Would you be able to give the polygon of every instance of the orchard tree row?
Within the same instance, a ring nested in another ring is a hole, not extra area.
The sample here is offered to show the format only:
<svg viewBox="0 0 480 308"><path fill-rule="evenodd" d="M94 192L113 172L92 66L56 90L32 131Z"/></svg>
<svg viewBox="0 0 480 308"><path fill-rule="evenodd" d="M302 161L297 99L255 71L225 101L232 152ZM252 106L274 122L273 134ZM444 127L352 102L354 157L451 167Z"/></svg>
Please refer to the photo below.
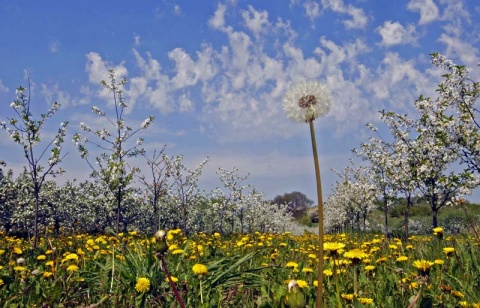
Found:
<svg viewBox="0 0 480 308"><path fill-rule="evenodd" d="M354 160L341 172L337 172L339 178L326 202L326 216L331 218L326 220L326 227L332 229L348 226L368 230L367 216L380 205L384 213L384 231L389 234L388 211L399 196L407 199L407 205L404 215L404 224L405 236L408 237L409 211L418 197L427 200L432 212L432 228L438 227L438 211L445 206L461 205L465 196L480 185L480 126L478 121L479 111L476 104L480 91L480 83L472 80L466 67L457 65L438 53L433 53L431 57L433 65L446 71L442 82L437 88L438 97L434 99L421 96L415 102L416 115L404 115L384 110L380 112L380 118L390 133L383 137L379 129L371 124L366 124L372 134L368 141L362 143L359 149L353 149L354 158L360 158L363 163L355 165Z"/></svg>
<svg viewBox="0 0 480 308"><path fill-rule="evenodd" d="M126 123L124 111L127 106L122 94L126 79L116 80L115 72L111 69L108 81L103 81L102 85L113 97L114 117L95 106L91 110L109 126L96 129L83 122L79 125L83 133L74 133L73 140L80 154L92 171L90 180L85 182L69 181L62 186L46 178L64 173L59 166L62 161L62 148L68 123L62 122L58 131L52 140L41 140L41 133L46 121L53 117L60 105L56 104L38 119L31 111L30 90L22 87L17 90L17 99L10 104L16 115L0 125L9 135L13 141L21 146L28 164L16 179L11 171L0 173L0 228L6 232L27 235L33 238L33 248L36 244L40 232L104 232L108 229L117 232L136 230L152 233L159 229L181 228L186 235L196 232L219 232L223 234L235 232L281 232L292 228L291 215L287 210L287 206L274 204L265 200L265 196L249 185L243 183L248 176L239 176L236 168L230 171L220 168L217 173L223 186L208 193L197 188L202 169L208 163L208 158L191 171L184 165L182 156L167 156L164 147L149 154L142 147L144 139L138 136L141 130L147 129L153 121L153 117L147 117L138 128L133 128ZM149 169L142 171L132 163L134 158L144 158ZM90 157L90 152L97 153L95 157Z"/></svg>

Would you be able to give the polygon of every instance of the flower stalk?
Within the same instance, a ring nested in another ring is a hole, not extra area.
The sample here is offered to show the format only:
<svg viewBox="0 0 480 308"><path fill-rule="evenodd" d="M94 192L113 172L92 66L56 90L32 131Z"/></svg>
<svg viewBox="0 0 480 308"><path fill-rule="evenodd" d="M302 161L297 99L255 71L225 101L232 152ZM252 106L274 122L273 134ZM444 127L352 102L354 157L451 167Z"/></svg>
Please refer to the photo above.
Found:
<svg viewBox="0 0 480 308"><path fill-rule="evenodd" d="M321 182L320 171L317 149L315 135L313 119L309 121L311 137L313 153L315 169L316 181L317 186L318 216L319 245L318 254L318 279L317 298L316 302L318 308L323 306L323 280L324 258L323 248L324 238L323 215L323 202Z"/></svg>
<svg viewBox="0 0 480 308"><path fill-rule="evenodd" d="M319 247L318 256L318 284L316 300L316 307L319 308L323 307L323 266L324 262L323 251L324 234L323 221L323 205L321 181L314 127L313 123L315 119L324 115L330 110L331 98L329 89L320 83L315 81L304 81L292 86L290 90L286 93L284 100L284 109L288 118L298 122L309 123L312 145L315 169L317 190L318 208Z"/></svg>

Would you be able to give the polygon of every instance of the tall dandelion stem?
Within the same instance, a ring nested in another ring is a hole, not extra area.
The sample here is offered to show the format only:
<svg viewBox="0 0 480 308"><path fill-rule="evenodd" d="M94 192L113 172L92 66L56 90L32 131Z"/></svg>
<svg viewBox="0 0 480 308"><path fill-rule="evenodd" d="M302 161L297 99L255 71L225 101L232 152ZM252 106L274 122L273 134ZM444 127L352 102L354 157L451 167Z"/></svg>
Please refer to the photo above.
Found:
<svg viewBox="0 0 480 308"><path fill-rule="evenodd" d="M309 120L310 129L314 161L316 178L317 189L318 209L318 227L319 233L318 237L319 239L318 262L318 283L317 294L316 307L323 307L323 277L324 259L323 246L324 238L323 215L323 202L321 182L320 171L315 135L313 119Z"/></svg>
<svg viewBox="0 0 480 308"><path fill-rule="evenodd" d="M330 109L331 101L331 97L329 89L320 83L315 81L306 81L293 85L286 93L284 99L284 109L288 117L298 122L309 123L311 136L316 177L318 204L319 245L318 258L318 284L316 300L316 308L323 308L323 265L324 261L323 254L323 243L324 239L323 220L323 205L321 183L320 173L313 121L318 118L326 114Z"/></svg>

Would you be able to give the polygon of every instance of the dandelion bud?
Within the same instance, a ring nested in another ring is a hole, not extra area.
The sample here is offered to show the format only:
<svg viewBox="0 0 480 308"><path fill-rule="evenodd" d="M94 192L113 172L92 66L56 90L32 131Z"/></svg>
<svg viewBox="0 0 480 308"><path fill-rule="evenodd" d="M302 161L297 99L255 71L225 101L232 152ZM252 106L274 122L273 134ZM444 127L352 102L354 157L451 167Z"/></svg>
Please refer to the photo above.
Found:
<svg viewBox="0 0 480 308"><path fill-rule="evenodd" d="M163 230L158 230L154 235L156 240L155 247L155 251L159 254L163 255L168 249L168 246L166 242L166 232Z"/></svg>
<svg viewBox="0 0 480 308"><path fill-rule="evenodd" d="M154 237L155 235L156 240L164 240L166 233L164 230L159 230L155 233Z"/></svg>
<svg viewBox="0 0 480 308"><path fill-rule="evenodd" d="M288 288L288 293L285 298L285 302L288 306L289 307L296 308L305 307L305 298L299 287L298 283L294 280L293 279L288 283L287 290Z"/></svg>

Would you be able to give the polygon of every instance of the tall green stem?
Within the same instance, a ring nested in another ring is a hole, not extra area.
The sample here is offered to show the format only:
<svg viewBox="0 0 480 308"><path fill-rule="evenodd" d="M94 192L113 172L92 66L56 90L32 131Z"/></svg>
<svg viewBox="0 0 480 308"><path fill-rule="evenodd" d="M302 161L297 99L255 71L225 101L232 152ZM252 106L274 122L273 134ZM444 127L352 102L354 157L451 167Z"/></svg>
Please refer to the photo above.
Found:
<svg viewBox="0 0 480 308"><path fill-rule="evenodd" d="M318 235L319 239L318 262L318 284L316 302L316 307L319 308L323 307L323 276L324 260L323 247L324 239L323 216L323 203L321 182L320 171L314 128L313 119L309 120L311 136L313 153L315 169L317 189L318 209L318 223L319 233Z"/></svg>
<svg viewBox="0 0 480 308"><path fill-rule="evenodd" d="M337 264L337 260L336 255L333 259L333 271L335 282L336 288L336 292L337 308L342 308L342 304L340 294L340 288L338 275Z"/></svg>

